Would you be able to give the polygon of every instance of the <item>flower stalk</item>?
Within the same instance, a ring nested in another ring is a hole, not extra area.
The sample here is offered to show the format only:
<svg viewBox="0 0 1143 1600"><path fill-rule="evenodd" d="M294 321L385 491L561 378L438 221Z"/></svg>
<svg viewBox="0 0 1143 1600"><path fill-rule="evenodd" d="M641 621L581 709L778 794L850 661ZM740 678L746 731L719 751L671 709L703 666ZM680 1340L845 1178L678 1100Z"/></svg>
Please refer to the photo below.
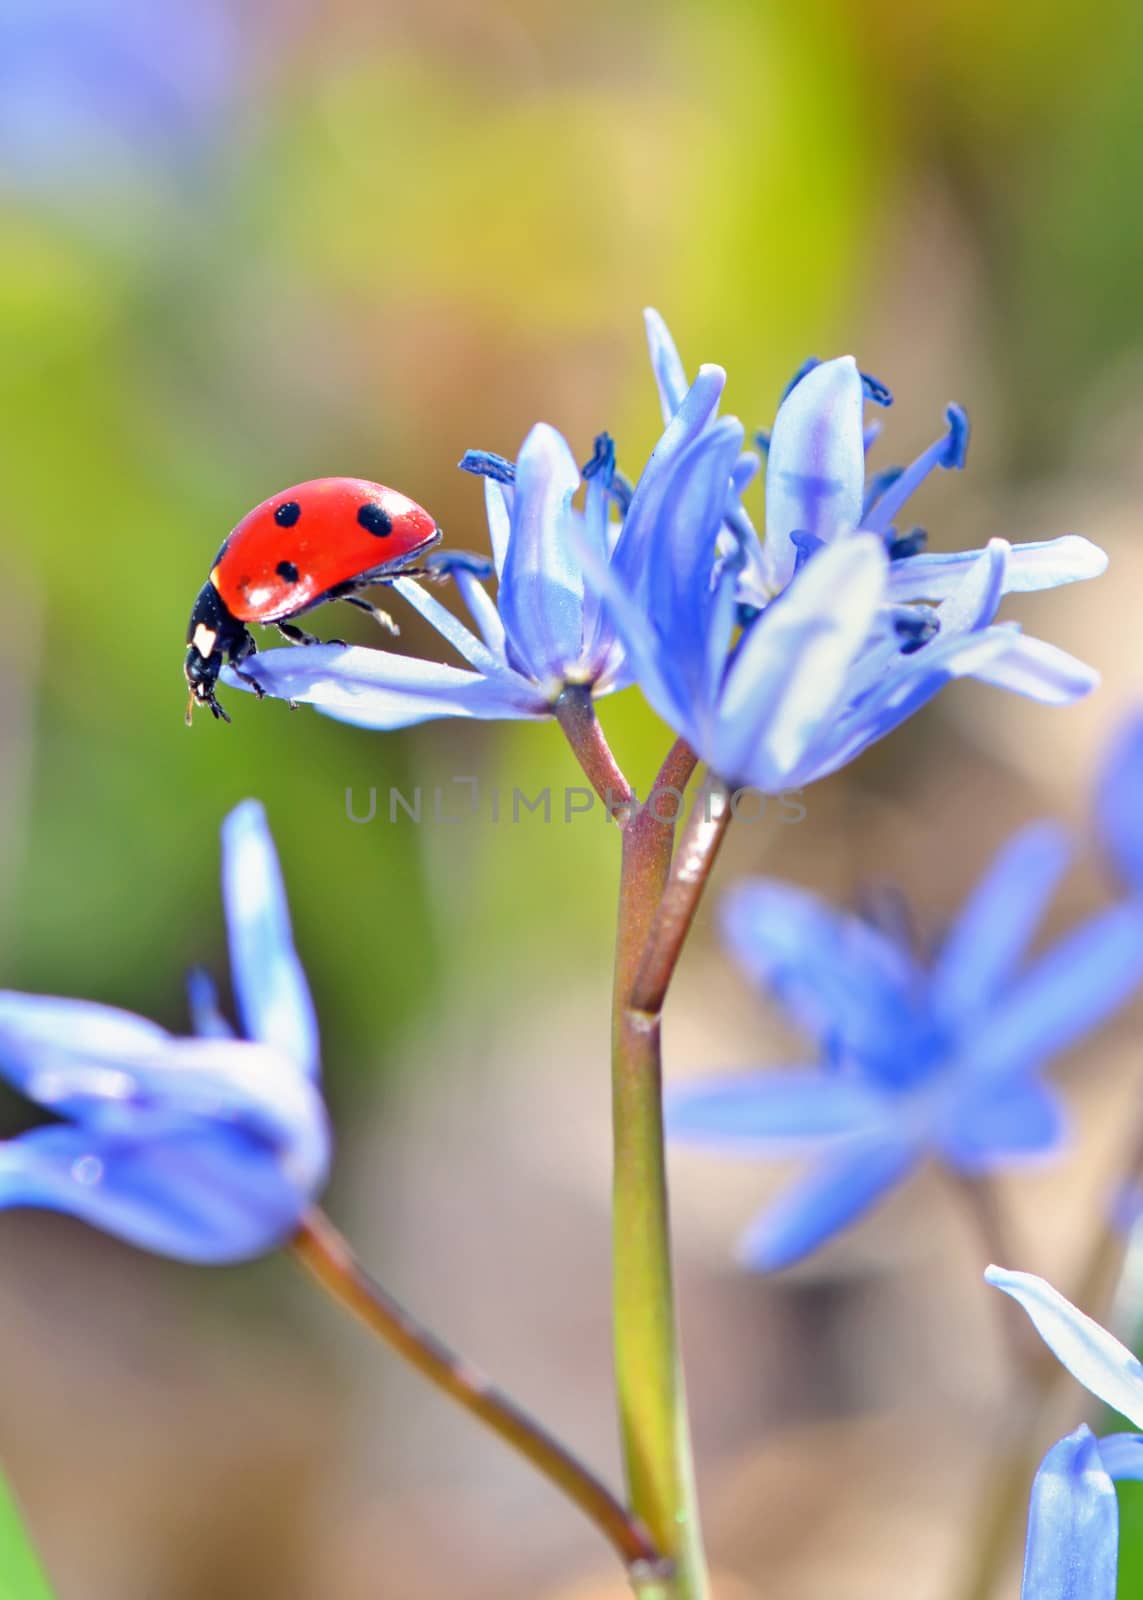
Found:
<svg viewBox="0 0 1143 1600"><path fill-rule="evenodd" d="M422 1325L364 1270L349 1246L323 1212L309 1211L291 1246L295 1258L322 1289L458 1404L483 1422L547 1478L591 1520L623 1560L637 1595L650 1597L669 1569L645 1527L597 1478L512 1399Z"/></svg>

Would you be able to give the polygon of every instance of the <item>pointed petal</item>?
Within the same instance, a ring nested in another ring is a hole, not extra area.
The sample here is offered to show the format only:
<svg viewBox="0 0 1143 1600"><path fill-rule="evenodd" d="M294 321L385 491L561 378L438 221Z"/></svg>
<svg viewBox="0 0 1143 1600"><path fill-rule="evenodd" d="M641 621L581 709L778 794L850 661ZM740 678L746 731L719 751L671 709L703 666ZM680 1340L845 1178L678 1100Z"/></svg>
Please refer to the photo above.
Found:
<svg viewBox="0 0 1143 1600"><path fill-rule="evenodd" d="M718 366L704 365L655 446L635 488L612 559L616 571L630 593L642 599L649 547L666 496L669 490L673 468L679 457L700 434L714 416L726 381L726 373Z"/></svg>
<svg viewBox="0 0 1143 1600"><path fill-rule="evenodd" d="M233 986L239 1014L246 1036L275 1049L296 1062L305 1075L316 1078L320 1071L320 1047L316 1014L302 965L295 949L281 869L261 804L247 799L230 813L222 825L222 889L227 922Z"/></svg>
<svg viewBox="0 0 1143 1600"><path fill-rule="evenodd" d="M517 663L539 683L563 679L564 673L580 656L583 640L583 571L568 530L572 498L579 486L580 474L568 444L554 428L542 423L533 428L522 445L517 462L511 537L501 579L498 605Z"/></svg>
<svg viewBox="0 0 1143 1600"><path fill-rule="evenodd" d="M860 1081L810 1068L793 1068L756 1073L706 1077L697 1082L671 1088L666 1100L666 1129L671 1138L752 1152L813 1146L825 1139L874 1131L884 1123L887 1112L885 1100Z"/></svg>
<svg viewBox="0 0 1143 1600"><path fill-rule="evenodd" d="M1005 582L1005 593L1033 592L1098 577L1107 569L1108 559L1101 547L1078 535L1069 535L1046 541L1012 544ZM979 550L948 553L925 553L891 563L889 586L890 594L895 601L926 599L938 602L950 595L965 572L979 556Z"/></svg>
<svg viewBox="0 0 1143 1600"><path fill-rule="evenodd" d="M762 1271L777 1271L808 1255L830 1237L858 1218L908 1173L917 1158L915 1150L905 1142L861 1142L820 1162L749 1229L738 1250L743 1263Z"/></svg>
<svg viewBox="0 0 1143 1600"><path fill-rule="evenodd" d="M808 748L832 722L847 699L847 674L871 631L883 594L887 560L880 540L862 535L840 539L817 554L750 628L729 669L722 694L717 748L707 757L719 775L730 782L749 782L769 792L782 787Z"/></svg>
<svg viewBox="0 0 1143 1600"><path fill-rule="evenodd" d="M971 894L944 941L934 963L932 979L938 1006L948 1019L959 1019L993 997L1012 977L1023 958L1072 855L1070 841L1064 829L1051 823L1038 823L1020 831L1003 848Z"/></svg>
<svg viewBox="0 0 1143 1600"><path fill-rule="evenodd" d="M725 896L719 911L722 936L743 972L755 983L773 992L792 1019L824 1044L839 1038L858 1058L882 1047L887 1036L906 1026L924 979L908 953L861 919L835 910L810 892L776 880L756 879L738 884Z"/></svg>
<svg viewBox="0 0 1143 1600"><path fill-rule="evenodd" d="M1021 1600L1115 1600L1117 1585L1118 1543L1118 1508L1114 1487L1102 1463L1100 1445L1085 1425L1053 1446L1043 1460L1033 1482Z"/></svg>
<svg viewBox="0 0 1143 1600"><path fill-rule="evenodd" d="M789 538L796 531L805 531L828 543L842 529L852 529L860 523L864 485L864 450L862 432L863 391L861 378L853 357L843 357L817 365L797 383L779 408L770 440L766 478L766 530L764 548L768 578L774 588L783 588L793 575L795 552Z"/></svg>
<svg viewBox="0 0 1143 1600"><path fill-rule="evenodd" d="M1005 1084L956 1106L951 1115L942 1116L936 1131L938 1144L951 1164L972 1176L1009 1166L1020 1157L1039 1156L1059 1149L1063 1143L1067 1124L1066 1109L1056 1092L1034 1079L1026 1083Z"/></svg>
<svg viewBox="0 0 1143 1600"><path fill-rule="evenodd" d="M328 1136L319 1105L313 1115L321 1121L321 1166L312 1183L299 1184L291 1170L291 1151L270 1151L261 1138L237 1126L189 1122L114 1131L60 1125L38 1129L0 1146L0 1208L33 1207L63 1211L142 1248L187 1261L219 1263L246 1259L277 1247L293 1233L323 1180L328 1162Z"/></svg>
<svg viewBox="0 0 1143 1600"><path fill-rule="evenodd" d="M1118 730L1099 780L1096 796L1096 814L1103 843L1116 869L1127 886L1137 894L1143 894L1143 715L1133 714Z"/></svg>
<svg viewBox="0 0 1143 1600"><path fill-rule="evenodd" d="M255 679L265 693L293 702L310 704L327 716L363 727L388 731L445 715L486 719L544 717L551 711L534 685L516 674L487 678L480 674L379 650L328 645L265 651L243 664L243 673ZM252 693L249 683L230 669L224 669L224 682Z"/></svg>
<svg viewBox="0 0 1143 1600"><path fill-rule="evenodd" d="M653 370L658 391L664 424L669 422L682 403L688 387L684 368L676 346L663 318L655 309L649 307L644 310L644 322Z"/></svg>
<svg viewBox="0 0 1143 1600"><path fill-rule="evenodd" d="M1092 692L1099 684L1099 674L1087 664L1056 646L1034 637L1018 634L1007 650L976 670L973 675L982 681L1048 705L1068 705Z"/></svg>
<svg viewBox="0 0 1143 1600"><path fill-rule="evenodd" d="M1143 907L1125 903L1094 917L1055 945L1032 966L990 1011L986 1028L981 1028L971 1047L971 1072L984 1079L1030 1072L1047 1059L1062 1052L1104 1022L1130 998L1143 980Z"/></svg>
<svg viewBox="0 0 1143 1600"><path fill-rule="evenodd" d="M1119 1340L1082 1312L1043 1279L1035 1275L989 1265L984 1275L987 1282L1012 1297L1025 1310L1045 1344L1079 1383L1100 1400L1138 1427L1143 1427L1143 1366Z"/></svg>
<svg viewBox="0 0 1143 1600"><path fill-rule="evenodd" d="M120 1009L75 999L0 991L0 1073L25 1096L61 1116L85 1116L100 1102L125 1101L134 1091L133 1068L151 1062L168 1044L172 1037L155 1023Z"/></svg>

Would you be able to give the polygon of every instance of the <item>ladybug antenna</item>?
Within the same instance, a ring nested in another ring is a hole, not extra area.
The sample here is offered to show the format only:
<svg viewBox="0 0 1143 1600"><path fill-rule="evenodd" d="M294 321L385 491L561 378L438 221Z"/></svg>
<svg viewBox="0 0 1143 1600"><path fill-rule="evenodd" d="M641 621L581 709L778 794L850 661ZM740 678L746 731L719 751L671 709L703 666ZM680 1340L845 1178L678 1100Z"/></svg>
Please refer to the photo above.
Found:
<svg viewBox="0 0 1143 1600"><path fill-rule="evenodd" d="M186 709L185 720L187 727L192 726L194 709L196 697L193 688L189 695Z"/></svg>

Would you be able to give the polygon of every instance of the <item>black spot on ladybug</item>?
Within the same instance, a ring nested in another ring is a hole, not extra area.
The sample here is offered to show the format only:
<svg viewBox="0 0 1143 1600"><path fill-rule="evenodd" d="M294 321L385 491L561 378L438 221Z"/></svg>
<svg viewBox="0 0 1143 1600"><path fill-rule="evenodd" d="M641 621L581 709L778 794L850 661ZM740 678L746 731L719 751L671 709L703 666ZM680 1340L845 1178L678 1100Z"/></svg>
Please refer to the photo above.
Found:
<svg viewBox="0 0 1143 1600"><path fill-rule="evenodd" d="M392 518L384 508L375 502L367 502L358 509L357 522L370 533L378 537L384 537L390 534L392 527Z"/></svg>
<svg viewBox="0 0 1143 1600"><path fill-rule="evenodd" d="M278 505L273 513L276 524L282 527L291 527L297 523L301 515L301 505L295 501L289 501Z"/></svg>
<svg viewBox="0 0 1143 1600"><path fill-rule="evenodd" d="M299 581L299 571L296 565L289 561L283 560L277 564L276 573L288 583L293 584Z"/></svg>

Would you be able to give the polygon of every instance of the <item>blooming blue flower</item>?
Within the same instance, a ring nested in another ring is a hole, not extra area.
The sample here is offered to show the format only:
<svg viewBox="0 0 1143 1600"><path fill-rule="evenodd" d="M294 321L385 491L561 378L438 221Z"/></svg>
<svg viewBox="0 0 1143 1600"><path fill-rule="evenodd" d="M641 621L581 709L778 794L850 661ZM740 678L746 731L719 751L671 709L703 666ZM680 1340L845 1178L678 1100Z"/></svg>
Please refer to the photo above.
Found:
<svg viewBox="0 0 1143 1600"><path fill-rule="evenodd" d="M1062 1111L1040 1069L1120 1007L1143 977L1143 914L1131 903L1098 914L1029 963L1028 947L1068 860L1068 844L1055 826L1037 823L1016 835L1000 852L928 962L900 931L836 911L806 891L776 881L752 880L733 889L721 909L724 937L747 976L769 992L819 1047L819 1065L713 1078L678 1090L669 1099L668 1130L675 1138L749 1153L807 1149L820 1155L809 1174L751 1228L741 1249L747 1263L767 1271L792 1263L856 1218L928 1156L970 1176L1056 1148L1062 1135Z"/></svg>
<svg viewBox="0 0 1143 1600"><path fill-rule="evenodd" d="M962 412L950 407L948 433L907 469L866 480L863 399L872 392L884 404L888 394L844 357L808 366L782 401L768 445L765 536L759 543L740 508L742 429L731 419L711 420L679 459L659 517L628 557L640 580L632 583L616 560L607 567L586 552L588 576L602 591L628 652L630 668L654 708L724 780L773 792L799 786L836 770L901 723L954 677L971 676L1051 704L1067 703L1093 688L1096 674L1066 653L994 618L1005 593L1048 587L1100 574L1107 564L1102 550L1076 535L1029 546L993 539L985 549L946 555L923 555L919 530L899 536L895 518L931 470L963 466L969 428ZM656 323L651 345L665 411L683 382L681 364L661 324ZM733 554L726 551L728 527L737 539Z"/></svg>
<svg viewBox="0 0 1143 1600"><path fill-rule="evenodd" d="M1114 1482L1143 1479L1143 1433L1121 1433L1097 1439L1085 1425L1060 1441L1046 1455L1033 1481L1021 1600L1115 1600L1117 1574L1118 1514ZM1026 1311L1043 1340L1072 1375L1094 1395L1143 1431L1143 1366L1127 1348L1042 1279L1031 1274L989 1266L985 1280L1012 1297Z"/></svg>
<svg viewBox="0 0 1143 1600"><path fill-rule="evenodd" d="M476 626L474 633L410 576L396 579L392 585L469 664L467 669L369 648L325 645L265 652L224 676L233 686L250 689L251 678L265 693L308 704L335 718L373 729L392 729L444 715L486 719L547 719L566 685L583 685L597 698L631 683L625 648L597 592L584 582L585 552L605 567L613 561L628 582L639 582L629 554L658 517L680 455L707 427L726 379L720 368L704 367L687 392L652 453L633 492L616 475L612 442L603 434L582 478L569 445L555 429L541 422L530 431L515 463L474 451L460 464L484 476L485 498L498 591L495 603L463 559L446 564ZM583 483L583 510L571 504ZM622 512L621 523L611 516L617 506Z"/></svg>
<svg viewBox="0 0 1143 1600"><path fill-rule="evenodd" d="M190 997L196 1037L182 1038L135 1014L83 1000L0 992L0 1073L32 1100L62 1120L0 1144L0 1208L41 1207L69 1213L144 1248L189 1261L226 1262L259 1255L288 1239L326 1178L330 1151L328 1125L320 1093L317 1027L312 1002L293 943L280 870L260 804L247 800L223 824L223 884L233 983L242 1030L239 1037L220 1013L210 981L201 973L192 978Z"/></svg>

